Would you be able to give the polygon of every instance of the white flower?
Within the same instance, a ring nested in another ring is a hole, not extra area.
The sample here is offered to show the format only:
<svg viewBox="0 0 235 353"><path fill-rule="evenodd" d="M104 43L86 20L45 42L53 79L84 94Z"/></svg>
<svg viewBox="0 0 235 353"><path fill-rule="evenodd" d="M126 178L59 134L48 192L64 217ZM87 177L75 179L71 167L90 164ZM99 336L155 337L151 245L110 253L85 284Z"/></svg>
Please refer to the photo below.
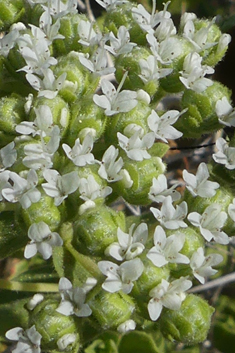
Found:
<svg viewBox="0 0 235 353"><path fill-rule="evenodd" d="M144 244L146 243L148 235L148 229L146 223L140 223L135 230L135 224L132 224L129 230L129 234L124 232L118 227L117 233L118 241L111 244L105 251L105 256L111 256L119 261L127 260L131 260L139 255L143 252L145 248Z"/></svg>
<svg viewBox="0 0 235 353"><path fill-rule="evenodd" d="M107 54L103 43L103 45L98 47L97 49L91 57L90 58L88 54L79 53L79 57L80 63L90 71L95 74L99 76L107 75L114 72L116 68L112 67L107 67L108 63Z"/></svg>
<svg viewBox="0 0 235 353"><path fill-rule="evenodd" d="M159 79L168 75L172 72L172 69L160 68L158 66L158 62L157 58L153 55L150 55L146 60L144 59L140 59L139 61L139 65L141 70L141 74L138 75L144 83L148 83L152 81L158 81Z"/></svg>
<svg viewBox="0 0 235 353"><path fill-rule="evenodd" d="M156 1L154 1L153 4L152 13L150 14L146 11L144 7L140 4L136 7L132 7L132 15L134 19L139 25L143 30L149 33L153 33L154 32L154 28L158 25L165 19L170 18L171 16L170 12L167 11L167 8L170 3L170 1L168 1L165 5L164 3L164 7L163 11L155 12L156 10Z"/></svg>
<svg viewBox="0 0 235 353"><path fill-rule="evenodd" d="M5 335L7 339L14 341L18 341L15 349L12 350L13 353L20 353L24 352L31 353L39 353L41 352L40 345L42 336L36 329L34 324L31 328L25 330L25 331L20 327L16 327L7 331Z"/></svg>
<svg viewBox="0 0 235 353"><path fill-rule="evenodd" d="M97 44L101 41L102 37L102 35L101 34L97 34L93 29L93 23L88 21L81 20L78 25L78 28L77 28L80 39L81 38L78 42L83 45L86 46L92 46Z"/></svg>
<svg viewBox="0 0 235 353"><path fill-rule="evenodd" d="M30 207L32 203L36 203L40 200L41 194L36 187L38 182L38 178L36 172L31 169L27 175L27 180L21 177L16 173L10 171L9 176L10 187L4 188L2 192L3 197L8 201L14 203L19 202L24 210Z"/></svg>
<svg viewBox="0 0 235 353"><path fill-rule="evenodd" d="M40 303L44 300L44 296L42 294L38 293L39 294L35 294L29 301L26 306L27 306L27 309L31 311Z"/></svg>
<svg viewBox="0 0 235 353"><path fill-rule="evenodd" d="M60 18L58 18L52 25L52 16L51 18L49 7L47 10L43 12L41 16L40 15L39 24L40 28L46 35L47 40L51 43L56 39L63 39L66 38L62 35L58 33L60 28Z"/></svg>
<svg viewBox="0 0 235 353"><path fill-rule="evenodd" d="M4 200L3 199L2 194L2 190L4 189L11 188L12 185L10 184L9 179L10 171L6 170L5 170L1 172L0 173L0 201Z"/></svg>
<svg viewBox="0 0 235 353"><path fill-rule="evenodd" d="M46 179L47 183L42 183L42 186L47 195L48 195L54 198L54 203L57 207L58 206L68 197L68 195L76 191L80 183L77 172L74 171L63 175L62 176L55 170L46 169L43 173L43 177Z"/></svg>
<svg viewBox="0 0 235 353"><path fill-rule="evenodd" d="M128 2L128 0L96 0L97 3L101 6L107 11L111 11L115 9L117 5L118 6L124 4Z"/></svg>
<svg viewBox="0 0 235 353"><path fill-rule="evenodd" d="M180 71L181 75L179 78L180 80L184 85L187 89L190 89L198 93L202 93L205 89L213 84L213 81L209 79L204 77L207 74L212 74L214 73L214 69L209 66L205 65L201 65L202 58L198 53L194 52L190 53L185 57L183 67L183 71Z"/></svg>
<svg viewBox="0 0 235 353"><path fill-rule="evenodd" d="M216 146L218 150L218 152L214 153L212 156L215 162L221 164L225 165L226 168L230 170L231 170L235 169L235 147L229 147L227 142L222 138L218 138L216 142Z"/></svg>
<svg viewBox="0 0 235 353"><path fill-rule="evenodd" d="M152 109L152 111L148 118L148 125L151 131L153 131L155 135L155 138L160 139L165 142L167 142L167 139L176 139L180 138L183 134L172 126L171 125L175 123L178 119L180 115L184 113L185 111L180 112L176 110L170 110L165 113L161 116L159 117L156 111Z"/></svg>
<svg viewBox="0 0 235 353"><path fill-rule="evenodd" d="M31 240L29 244L25 246L24 254L24 258L28 259L34 256L38 251L42 256L45 261L46 260L50 258L52 254L52 248L56 246L61 246L63 243L63 241L57 232L51 232L50 228L49 227L45 222L42 221L38 223L33 223L29 228L28 232L28 236Z"/></svg>
<svg viewBox="0 0 235 353"><path fill-rule="evenodd" d="M176 28L171 18L163 18L160 23L157 27L154 33L154 34L160 42L163 41L164 41L170 37L170 36L174 36L176 33Z"/></svg>
<svg viewBox="0 0 235 353"><path fill-rule="evenodd" d="M66 334L61 337L57 342L57 344L59 351L63 351L67 349L68 346L76 341L77 337L77 335L73 333L68 333L70 334ZM69 351L69 348L68 349Z"/></svg>
<svg viewBox="0 0 235 353"><path fill-rule="evenodd" d="M110 81L103 79L101 82L101 88L104 95L99 95L95 94L93 97L93 101L99 106L104 109L107 116L111 116L118 113L123 112L128 112L132 110L138 103L137 98L137 93L134 91L126 90L120 91L121 88L127 75L127 71L117 89L117 91L115 87Z"/></svg>
<svg viewBox="0 0 235 353"><path fill-rule="evenodd" d="M172 200L171 196L167 196L163 201L162 206L160 211L156 208L151 207L150 210L153 214L155 218L159 221L161 225L168 229L177 229L181 227L186 229L187 225L183 220L186 217L187 213L187 204L185 201L180 204L176 206L176 210L172 204Z"/></svg>
<svg viewBox="0 0 235 353"><path fill-rule="evenodd" d="M108 38L110 42L110 46L106 45L105 44L105 49L107 50L115 56L121 55L122 54L126 54L132 51L133 47L137 45L138 44L130 42L130 35L126 27L124 26L120 26L118 30L117 37L117 39L111 31Z"/></svg>
<svg viewBox="0 0 235 353"><path fill-rule="evenodd" d="M118 132L117 135L119 143L119 145L126 153L129 158L136 161L141 161L145 159L150 159L151 155L146 151L153 146L155 139L154 133L150 132L143 136L141 140L140 135L141 137L142 133L141 129L139 129L129 138L126 136Z"/></svg>
<svg viewBox="0 0 235 353"><path fill-rule="evenodd" d="M218 189L220 185L216 182L213 182L206 180L210 177L207 166L205 163L200 163L200 164L196 173L196 175L190 174L187 170L183 170L183 178L186 183L186 187L190 192L193 196L199 196L205 198L209 197L213 197L216 193L216 189Z"/></svg>
<svg viewBox="0 0 235 353"><path fill-rule="evenodd" d="M15 162L17 158L17 152L15 149L15 145L14 141L12 141L1 149L0 152L0 172L4 171L7 168L11 167Z"/></svg>
<svg viewBox="0 0 235 353"><path fill-rule="evenodd" d="M75 315L78 317L87 317L91 315L92 311L89 306L89 305L85 303L87 290L86 291L83 287L79 287L73 288L72 284L67 278L63 277L62 277L59 282L59 290L61 294L62 300L59 306L56 310L58 312L66 316ZM97 282L96 280L95 282L91 288L90 289L94 288L93 287Z"/></svg>
<svg viewBox="0 0 235 353"><path fill-rule="evenodd" d="M224 225L227 219L227 215L225 211L221 211L221 205L214 203L216 204L212 204L206 208L202 215L196 212L193 212L188 215L188 219L192 225L199 228L202 235L208 242L214 239L217 243L222 244L228 244L229 240L228 235L224 232L220 230Z"/></svg>
<svg viewBox="0 0 235 353"><path fill-rule="evenodd" d="M87 164L93 164L94 162L94 157L92 153L91 153L93 146L93 138L91 134L87 134L84 139L82 143L80 143L80 139L78 138L76 139L74 147L71 149L69 145L65 144L62 144L62 147L66 154L69 159L72 160L75 165L81 167L86 165Z"/></svg>
<svg viewBox="0 0 235 353"><path fill-rule="evenodd" d="M72 15L77 13L77 0L69 0L64 2L60 0L52 0L50 1L50 5L49 7L50 13L55 19L58 18L66 16L67 14L71 14ZM48 7L49 6L42 5L43 9L46 11Z"/></svg>
<svg viewBox="0 0 235 353"><path fill-rule="evenodd" d="M217 43L218 42L209 43L207 42L208 38L209 31L211 27L214 23L215 21L215 17L208 25L207 27L202 27L198 30L195 30L194 22L192 21L195 19L188 19L185 24L183 32L183 37L185 37L194 47L194 51L198 52L202 51L216 45Z"/></svg>
<svg viewBox="0 0 235 353"><path fill-rule="evenodd" d="M233 108L230 104L225 96L224 97L216 102L215 109L218 119L220 123L226 126L235 126L235 112Z"/></svg>
<svg viewBox="0 0 235 353"><path fill-rule="evenodd" d="M190 266L192 270L194 276L198 279L200 283L204 284L205 282L205 277L211 276L218 272L217 271L217 270L212 269L212 266L215 266L219 264L223 259L222 255L218 254L209 254L209 255L205 257L204 255L204 251L202 247L199 247L193 254L190 261Z"/></svg>
<svg viewBox="0 0 235 353"><path fill-rule="evenodd" d="M165 230L160 226L156 226L154 234L154 247L151 248L147 254L147 256L152 262L156 267L161 267L169 263L179 263L188 264L190 259L186 256L178 252L184 247L185 237L183 233L176 235L174 234L166 238Z"/></svg>
<svg viewBox="0 0 235 353"><path fill-rule="evenodd" d="M20 35L18 30L17 29L13 29L11 28L10 32L6 34L1 38L0 39L0 55L7 57L9 52L14 46L16 42L16 41L19 36Z"/></svg>
<svg viewBox="0 0 235 353"><path fill-rule="evenodd" d="M49 136L50 136L53 128L53 118L50 107L46 105L42 105L37 108L34 108L36 115L34 122L24 121L17 125L15 129L16 131L17 132L24 135L28 135L32 134L32 136L41 135L42 137Z"/></svg>
<svg viewBox="0 0 235 353"><path fill-rule="evenodd" d="M217 48L216 49L216 55L221 53L222 52L227 49L229 43L231 42L232 38L230 34L224 33L223 33L220 38L218 44Z"/></svg>
<svg viewBox="0 0 235 353"><path fill-rule="evenodd" d="M156 321L159 317L164 306L165 307L172 310L179 310L183 301L186 297L185 291L186 291L192 286L192 282L184 277L180 277L179 279L175 280L170 283L164 279L162 279L161 283L150 291L149 294L152 298L148 304L148 309L149 315L152 321Z"/></svg>
<svg viewBox="0 0 235 353"><path fill-rule="evenodd" d="M172 200L172 201L176 201L180 199L181 198L181 194L177 191L174 189L179 185L177 184L173 185L172 187L168 189L167 186L167 179L164 174L160 174L157 179L154 177L152 181L152 185L150 189L150 191L148 195L150 200L151 200L155 202L163 202L165 198L169 195L171 196Z"/></svg>
<svg viewBox="0 0 235 353"><path fill-rule="evenodd" d="M139 258L128 261L126 261L119 266L116 264L109 261L102 261L98 262L98 266L100 270L107 278L103 284L102 283L102 288L107 291L113 293L122 290L124 293L129 294L134 286L133 281L137 280L141 275L144 269L144 266L142 262Z"/></svg>
<svg viewBox="0 0 235 353"><path fill-rule="evenodd" d="M118 156L119 152L118 148L117 150L112 144L105 152L102 158L101 164L98 173L101 177L109 182L114 182L122 179L122 175L120 175L121 170L123 166L123 159L120 157L116 160Z"/></svg>
<svg viewBox="0 0 235 353"><path fill-rule="evenodd" d="M53 165L53 157L59 146L60 138L60 130L58 126L54 126L51 132L50 140L46 143L42 137L37 143L34 143L25 145L24 150L26 157L23 158L23 163L26 167L31 168L36 170L40 169L51 168Z"/></svg>
<svg viewBox="0 0 235 353"><path fill-rule="evenodd" d="M130 319L128 321L127 319L124 323L120 324L117 328L117 331L122 334L124 334L130 331L131 331L135 330L136 326L136 324L134 320Z"/></svg>

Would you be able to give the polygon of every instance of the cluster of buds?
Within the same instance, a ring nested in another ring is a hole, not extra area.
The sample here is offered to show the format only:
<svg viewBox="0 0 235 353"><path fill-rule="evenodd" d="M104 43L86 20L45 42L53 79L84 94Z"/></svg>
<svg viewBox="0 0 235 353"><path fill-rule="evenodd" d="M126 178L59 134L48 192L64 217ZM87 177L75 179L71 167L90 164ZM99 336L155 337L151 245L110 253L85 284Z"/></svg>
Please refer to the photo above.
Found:
<svg viewBox="0 0 235 353"><path fill-rule="evenodd" d="M9 1L10 7L0 18L1 29L6 33L0 40L0 204L1 218L0 251L2 258L21 252L26 260L42 259L53 265L57 275L58 290L17 301L16 327L7 327L4 333L8 340L17 342L14 353L25 351L33 353L59 351L76 352L98 335L110 329L121 334L135 330L144 330L146 326L170 339L189 344L196 344L206 339L214 309L203 299L187 291L196 283L205 283L206 279L218 272L213 267L221 263L224 257L216 253L206 254L209 243L228 245L235 228L235 203L231 186L234 180L235 158L235 142L218 138L210 169L204 162L199 165L195 175L183 170L184 194L177 191L178 183L168 187L164 157L169 148L169 141L183 137L194 138L217 131L225 126L235 126L235 114L231 105L230 92L225 86L205 76L214 74L214 67L223 57L230 41L230 36L221 32L215 20L199 20L194 13L183 13L177 31L168 8L168 1L160 11L156 11L154 0L151 14L142 6L127 0L96 0L105 10L101 28L83 14L78 14L76 0L21 0ZM120 197L133 208L143 206L151 211L143 215L127 216L124 212L115 210L114 201ZM180 110L161 110L161 99L173 93L180 96ZM226 184L221 176L221 163L226 175ZM0 8L6 5L0 0Z"/></svg>

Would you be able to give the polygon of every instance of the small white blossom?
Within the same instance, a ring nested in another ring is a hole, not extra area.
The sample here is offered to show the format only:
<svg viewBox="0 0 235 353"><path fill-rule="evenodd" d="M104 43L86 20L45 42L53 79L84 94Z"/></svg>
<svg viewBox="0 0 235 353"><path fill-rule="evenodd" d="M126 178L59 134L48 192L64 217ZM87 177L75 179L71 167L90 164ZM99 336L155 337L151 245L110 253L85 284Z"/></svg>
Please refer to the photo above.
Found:
<svg viewBox="0 0 235 353"><path fill-rule="evenodd" d="M134 46L138 45L135 43L130 42L130 36L129 32L125 26L120 26L118 30L117 37L117 39L111 31L108 38L110 42L110 46L106 45L105 44L105 49L107 50L115 56L121 55L122 54L126 54L131 52Z"/></svg>
<svg viewBox="0 0 235 353"><path fill-rule="evenodd" d="M91 152L93 148L93 138L91 134L87 134L82 143L80 143L80 139L78 138L76 139L74 147L71 149L69 145L65 144L62 144L62 147L66 154L69 159L72 160L75 165L81 167L86 165L87 164L92 164L95 162L93 154Z"/></svg>
<svg viewBox="0 0 235 353"><path fill-rule="evenodd" d="M62 300L59 306L56 310L58 312L66 316L75 315L78 317L87 317L91 315L92 311L89 306L89 305L85 303L86 299L86 295L87 291L82 287L79 287L73 288L72 284L67 278L63 277L62 277L59 282L59 290L61 294ZM97 281L96 280L94 285L95 285ZM92 289L92 287L89 288Z"/></svg>
<svg viewBox="0 0 235 353"><path fill-rule="evenodd" d="M167 186L167 179L164 174L160 174L157 178L153 178L152 183L149 194L148 195L150 200L154 201L155 202L163 202L166 197L170 195L172 199L172 201L176 201L180 199L181 198L181 194L177 191L174 189L179 185L177 184L173 185L172 187L168 189Z"/></svg>
<svg viewBox="0 0 235 353"><path fill-rule="evenodd" d="M24 210L30 207L32 203L36 203L40 200L41 194L36 187L38 182L38 178L36 172L31 169L27 175L27 179L20 177L17 173L13 172L9 172L9 177L10 187L2 189L2 193L3 197L8 201L14 203L19 202Z"/></svg>
<svg viewBox="0 0 235 353"><path fill-rule="evenodd" d="M0 152L0 172L4 171L7 168L11 167L15 162L17 158L17 152L15 148L15 144L14 141L12 141L1 149Z"/></svg>
<svg viewBox="0 0 235 353"><path fill-rule="evenodd" d="M146 223L140 223L135 230L135 224L132 224L129 230L129 234L124 232L118 227L117 233L118 241L111 244L105 251L105 256L111 256L117 260L120 261L126 260L130 260L136 257L141 254L144 250L148 235L148 229Z"/></svg>
<svg viewBox="0 0 235 353"><path fill-rule="evenodd" d="M44 296L42 294L38 293L39 294L36 294L31 298L27 304L27 309L31 311L40 303L44 300Z"/></svg>
<svg viewBox="0 0 235 353"><path fill-rule="evenodd" d="M222 52L227 49L229 43L231 42L232 38L230 34L224 33L223 33L220 38L218 44L217 48L216 49L216 55L221 53Z"/></svg>
<svg viewBox="0 0 235 353"><path fill-rule="evenodd" d="M78 33L80 38L81 38L78 42L83 45L88 47L91 46L98 44L101 40L102 39L102 35L95 32L93 28L93 23L88 21L81 20L78 25Z"/></svg>
<svg viewBox="0 0 235 353"><path fill-rule="evenodd" d="M163 68L159 68L158 66L158 62L157 58L153 55L150 55L146 60L144 59L140 59L139 62L141 73L139 76L144 83L148 83L152 81L156 81L156 83L159 79L168 75L172 72L172 69Z"/></svg>
<svg viewBox="0 0 235 353"><path fill-rule="evenodd" d="M97 3L101 6L107 11L111 11L115 9L117 5L118 6L124 4L128 2L128 0L96 0Z"/></svg>
<svg viewBox="0 0 235 353"><path fill-rule="evenodd" d="M133 281L136 281L141 275L144 269L142 261L138 258L132 260L123 262L120 266L116 264L109 261L102 261L98 262L98 266L101 272L107 277L105 281L102 285L103 289L111 293L117 292L121 289L124 293L128 294L132 291L133 285L134 287Z"/></svg>
<svg viewBox="0 0 235 353"><path fill-rule="evenodd" d="M220 230L224 225L227 219L227 215L225 211L221 211L221 205L214 203L216 204L212 204L206 208L202 215L196 212L193 212L188 215L188 219L192 225L199 228L202 235L208 242L213 240L220 244L228 244L229 240L228 235L224 232Z"/></svg>
<svg viewBox="0 0 235 353"><path fill-rule="evenodd" d="M198 53L194 52L193 52L191 53L190 53L185 57L183 67L183 71L180 71L181 76L179 78L180 80L187 89L190 89L198 93L202 93L205 89L213 84L213 81L209 79L204 77L207 74L213 74L215 70L211 67L206 65L201 65L202 58Z"/></svg>
<svg viewBox="0 0 235 353"><path fill-rule="evenodd" d="M124 334L130 331L131 331L135 330L136 326L136 324L134 320L130 319L121 324L117 327L117 331L122 334Z"/></svg>
<svg viewBox="0 0 235 353"><path fill-rule="evenodd" d="M38 251L42 256L45 261L46 260L50 258L52 254L52 248L56 246L61 246L63 243L63 241L57 232L51 232L50 228L49 227L45 222L42 221L38 223L33 223L29 228L28 232L28 236L31 240L29 244L25 246L24 254L24 258L28 259L34 256Z"/></svg>
<svg viewBox="0 0 235 353"><path fill-rule="evenodd" d="M71 14L72 15L77 13L77 0L70 0L63 2L65 1L59 0L50 0L50 5L49 7L51 16L53 16L56 20L56 18L60 18L66 16L67 14ZM43 8L46 12L48 8L48 6L42 5Z"/></svg>
<svg viewBox="0 0 235 353"><path fill-rule="evenodd" d="M179 251L183 248L185 240L185 235L182 233L177 235L173 234L168 237L167 238L164 229L160 226L156 226L154 234L154 247L151 248L147 254L147 256L152 262L156 267L161 267L169 263L180 263L187 264L190 262L187 256L179 253Z"/></svg>
<svg viewBox="0 0 235 353"><path fill-rule="evenodd" d="M0 39L0 55L7 57L9 52L14 46L16 42L16 41L20 35L19 31L16 28L14 29L11 28L10 32L6 34L1 38Z"/></svg>
<svg viewBox="0 0 235 353"><path fill-rule="evenodd" d="M105 152L102 158L101 164L98 173L101 177L109 182L114 182L122 179L122 175L120 175L120 172L123 166L123 159L120 157L116 160L118 156L119 152L118 148L117 150L112 144Z"/></svg>
<svg viewBox="0 0 235 353"><path fill-rule="evenodd" d="M98 76L108 75L109 74L114 72L116 68L112 67L107 67L108 63L107 54L103 43L103 45L98 47L97 49L91 57L87 54L80 53L79 55L79 59L80 63L90 71Z"/></svg>
<svg viewBox="0 0 235 353"><path fill-rule="evenodd" d="M199 196L205 198L209 197L213 197L216 193L216 189L218 189L220 185L216 182L212 182L207 180L208 179L210 175L206 164L201 162L196 173L196 175L190 174L187 170L183 170L183 178L186 183L186 187L190 192L193 196Z"/></svg>
<svg viewBox="0 0 235 353"><path fill-rule="evenodd" d="M228 213L232 220L235 222L235 197L233 200L233 203L229 204L228 209Z"/></svg>
<svg viewBox="0 0 235 353"><path fill-rule="evenodd" d="M77 335L73 333L74 334L68 333L70 334L66 334L61 337L57 342L57 344L59 351L63 351L67 349L68 346L76 341L77 337ZM69 350L70 346L68 349Z"/></svg>
<svg viewBox="0 0 235 353"><path fill-rule="evenodd" d="M179 310L183 301L186 297L185 291L186 291L192 286L192 282L184 277L180 277L179 279L175 280L170 283L164 279L162 279L161 283L150 291L149 294L152 298L150 300L148 304L148 309L149 315L152 321L156 321L159 317L162 311L163 307L173 310Z"/></svg>
<svg viewBox="0 0 235 353"><path fill-rule="evenodd" d="M167 40L170 36L174 36L176 33L176 28L171 18L163 18L160 23L155 30L154 34L160 42Z"/></svg>
<svg viewBox="0 0 235 353"><path fill-rule="evenodd" d="M24 330L20 327L16 327L7 331L5 335L7 339L14 341L18 341L15 349L12 350L12 353L20 353L24 352L31 353L39 353L41 352L40 343L41 345L41 340L42 336L36 329L34 324L31 328Z"/></svg>
<svg viewBox="0 0 235 353"><path fill-rule="evenodd" d="M57 207L58 206L68 197L68 195L76 191L80 183L77 172L74 171L63 175L62 176L55 170L46 169L43 173L43 177L46 179L47 183L42 183L42 186L47 195L48 195L54 198L54 203Z"/></svg>
<svg viewBox="0 0 235 353"><path fill-rule="evenodd" d="M223 256L219 254L209 254L209 255L205 257L204 255L204 251L202 247L199 247L193 254L190 261L190 266L192 270L193 274L198 280L200 283L204 284L205 282L205 277L208 277L213 275L218 272L217 271L217 270L212 269L212 266L216 266L217 265L221 262L223 261Z"/></svg>
<svg viewBox="0 0 235 353"><path fill-rule="evenodd" d="M151 132L144 135L142 139L140 137L142 133L141 129L139 129L129 138L126 136L118 132L117 135L119 143L119 145L126 153L129 158L136 161L141 161L145 159L151 159L151 155L146 151L149 149L153 146L155 139L154 133Z"/></svg>
<svg viewBox="0 0 235 353"><path fill-rule="evenodd" d="M104 95L99 95L95 94L93 97L93 101L99 106L104 109L107 116L111 116L118 113L123 112L128 112L132 110L138 103L137 98L137 93L134 91L126 90L120 91L121 88L127 75L127 71L117 89L115 87L110 81L103 79L101 82L101 88Z"/></svg>
<svg viewBox="0 0 235 353"><path fill-rule="evenodd" d="M216 163L223 164L227 169L231 170L235 169L235 147L229 147L228 143L222 138L218 138L216 142L216 146L218 150L217 152L212 155L213 158Z"/></svg>
<svg viewBox="0 0 235 353"><path fill-rule="evenodd" d="M150 48L153 54L160 63L165 65L173 63L171 62L180 55L182 51L182 45L179 39L175 37L170 37L160 42L159 43L156 37L155 37L153 33L149 33L145 36L150 46Z"/></svg>
<svg viewBox="0 0 235 353"><path fill-rule="evenodd" d="M11 183L10 185L9 179L10 171L6 170L5 170L1 172L0 173L0 201L4 200L3 199L2 194L2 190L4 189L11 188Z"/></svg>
<svg viewBox="0 0 235 353"><path fill-rule="evenodd" d="M180 204L176 206L176 209L172 204L172 200L171 196L167 196L163 201L162 205L161 210L157 209L158 208L151 207L150 210L153 214L155 218L159 221L161 225L168 229L177 229L181 227L186 229L187 225L183 220L186 217L187 213L187 204L185 201Z"/></svg>
<svg viewBox="0 0 235 353"><path fill-rule="evenodd" d="M233 108L230 104L225 96L224 97L216 102L215 109L218 119L220 123L226 126L235 126L235 112Z"/></svg>
<svg viewBox="0 0 235 353"><path fill-rule="evenodd" d="M175 128L172 125L178 120L179 116L185 112L185 109L181 112L180 112L176 110L170 110L165 113L161 116L159 117L156 111L152 109L152 111L148 118L148 125L151 131L153 131L155 135L155 138L160 139L165 142L167 143L167 139L176 139L180 138L183 134Z"/></svg>

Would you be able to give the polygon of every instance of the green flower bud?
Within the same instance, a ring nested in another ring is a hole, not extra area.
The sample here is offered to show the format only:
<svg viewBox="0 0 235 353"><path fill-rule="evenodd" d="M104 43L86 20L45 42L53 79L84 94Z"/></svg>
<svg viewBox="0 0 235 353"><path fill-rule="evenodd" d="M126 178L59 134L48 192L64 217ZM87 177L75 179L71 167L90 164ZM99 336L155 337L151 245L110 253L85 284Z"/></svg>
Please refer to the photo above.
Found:
<svg viewBox="0 0 235 353"><path fill-rule="evenodd" d="M115 328L130 318L135 308L134 302L131 297L121 292L115 293L111 293L101 290L98 295L97 295L89 301L89 305L92 310L92 317L94 317L96 321L98 321L100 327L104 330L111 328Z"/></svg>
<svg viewBox="0 0 235 353"><path fill-rule="evenodd" d="M146 159L142 161L136 161L129 159L125 159L123 169L126 169L130 176L133 182L132 186L130 188L126 188L125 181L122 179L116 183L113 184L113 190L120 195L128 202L135 205L147 205L152 203L148 196L149 191L152 184L152 180L154 177L156 178L165 171L165 166L162 161L160 157L153 157L150 159Z"/></svg>
<svg viewBox="0 0 235 353"><path fill-rule="evenodd" d="M146 43L146 32L144 32L133 18L132 14L132 10L134 6L134 5L131 1L120 6L116 6L112 11L108 11L105 16L104 25L105 30L108 32L112 31L116 37L117 35L118 30L121 26L125 26L128 30L130 34L130 40L133 42L137 43L139 45L145 45Z"/></svg>
<svg viewBox="0 0 235 353"><path fill-rule="evenodd" d="M71 52L67 55L62 57L58 60L58 63L55 67L55 73L57 77L58 77L66 72L66 79L62 89L59 91L59 95L67 102L71 103L73 102L86 91L87 87L91 91L91 83L89 79L91 75L90 74L79 61L79 54L76 52ZM98 81L94 80L95 85L94 89L95 89Z"/></svg>
<svg viewBox="0 0 235 353"><path fill-rule="evenodd" d="M61 314L56 311L59 305L59 301L52 299L45 299L34 308L30 316L30 325L35 325L36 330L40 333L42 337L41 342L41 349L44 351L57 350L55 351L62 350L59 348L63 348L62 338L66 339L65 335L73 334L73 342L63 349L66 352L75 351L75 348L79 349L79 340L80 342L78 320L75 316L66 316Z"/></svg>
<svg viewBox="0 0 235 353"><path fill-rule="evenodd" d="M49 107L50 108L53 119L53 124L58 125L61 131L61 135L64 136L67 130L69 124L70 116L70 110L68 105L61 97L57 95L54 99L50 99L43 97L37 97L34 101L33 106L34 108L38 108L43 105L45 105ZM30 120L33 121L35 120L36 116L35 110L31 108L30 116Z"/></svg>
<svg viewBox="0 0 235 353"><path fill-rule="evenodd" d="M211 317L214 311L214 309L203 299L192 294L189 294L183 302L179 310L174 310L164 309L159 320L161 330L165 337L170 340L175 340L184 343L188 345L193 345L202 342L206 339L211 323Z"/></svg>
<svg viewBox="0 0 235 353"><path fill-rule="evenodd" d="M105 249L112 243L117 240L117 230L119 226L123 230L125 230L125 217L122 212L118 212L106 206L94 207L96 208L89 209L78 218L74 223L74 245L76 249L80 252L84 254L89 254L97 256L105 255L104 254Z"/></svg>
<svg viewBox="0 0 235 353"><path fill-rule="evenodd" d="M139 76L141 73L141 69L139 63L141 59L147 60L147 58L151 55L151 51L144 47L135 46L130 53L124 54L118 56L115 62L116 72L115 72L118 82L120 82L123 76L124 72L128 71L128 75L123 85L123 89L129 89L133 90L142 89L146 90L145 84ZM156 81L156 89L152 92L146 92L152 95L156 92L158 86Z"/></svg>
<svg viewBox="0 0 235 353"><path fill-rule="evenodd" d="M107 118L104 113L104 110L96 105L93 101L93 96L86 95L79 100L73 104L72 109L72 114L71 112L72 117L67 138L67 143L74 146L75 141L80 135L83 129L88 129L92 131L94 135L95 139L98 139L102 134L104 130L106 123Z"/></svg>
<svg viewBox="0 0 235 353"><path fill-rule="evenodd" d="M77 14L73 15L68 15L61 17L60 21L60 25L59 34L63 35L66 39L55 39L53 42L53 49L54 55L58 56L65 55L73 51L79 52L84 51L84 46L77 42L81 39L80 38L78 28L79 22L80 24L81 20L86 21L87 21L87 17L85 15L81 14Z"/></svg>
<svg viewBox="0 0 235 353"><path fill-rule="evenodd" d="M2 97L0 100L0 130L8 134L12 135L13 139L17 134L15 130L16 125L20 123L21 121L25 119L25 114L26 116L24 109L25 99L17 95L13 94L11 96L7 97Z"/></svg>
<svg viewBox="0 0 235 353"><path fill-rule="evenodd" d="M54 205L54 199L42 193L40 200L36 203L32 203L30 207L26 209L21 209L21 213L24 221L27 227L27 228L34 223L37 223L41 221L45 222L49 227L51 231L55 231L57 229L61 222L61 214L63 214L63 212L60 213L60 210L62 210L64 206L62 205L59 210L59 208ZM63 216L66 217L66 215Z"/></svg>
<svg viewBox="0 0 235 353"><path fill-rule="evenodd" d="M149 132L147 121L148 116L151 114L151 108L146 104L142 102L138 102L137 106L130 111L126 113L120 113L113 116L108 122L107 127L105 131L105 141L109 144L113 144L118 145L117 133L119 132L123 134L126 127L131 124L139 125L143 129L145 133Z"/></svg>
<svg viewBox="0 0 235 353"><path fill-rule="evenodd" d="M0 13L0 30L3 31L7 31L11 25L22 20L26 12L27 8L29 5L27 6L28 3L22 0L1 0L0 3L1 12Z"/></svg>
<svg viewBox="0 0 235 353"><path fill-rule="evenodd" d="M214 82L212 86L208 87L205 91L201 93L197 93L191 90L186 90L183 95L182 100L182 109L187 108L188 109L178 120L175 124L174 127L182 132L183 132L185 138L198 138L204 134L208 134L220 129L221 125L215 112L215 108L216 102L220 99L225 96L230 100L230 94L228 88L224 86L218 82Z"/></svg>

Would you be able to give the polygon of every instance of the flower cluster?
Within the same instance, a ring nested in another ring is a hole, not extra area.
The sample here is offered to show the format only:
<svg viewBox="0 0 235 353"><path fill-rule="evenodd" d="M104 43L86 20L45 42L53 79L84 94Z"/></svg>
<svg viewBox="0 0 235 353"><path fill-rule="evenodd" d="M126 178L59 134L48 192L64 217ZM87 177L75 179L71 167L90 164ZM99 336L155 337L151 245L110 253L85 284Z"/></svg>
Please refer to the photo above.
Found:
<svg viewBox="0 0 235 353"><path fill-rule="evenodd" d="M200 163L195 175L183 169L182 181L168 183L164 156L169 147L169 141L196 134L212 133L224 126L234 126L234 113L227 90L216 85L208 75L214 74L214 66L223 58L231 37L221 33L214 20L199 20L194 14L184 13L177 29L168 10L170 2L165 3L162 11L156 11L156 0L151 14L142 6L125 0L95 0L105 11L102 31L87 17L78 13L76 0L24 0L29 10L21 22L11 24L0 43L0 52L7 81L14 82L10 94L2 89L0 98L1 130L0 155L0 214L14 215L6 228L19 226L19 244L3 239L4 255L20 254L37 266L45 260L51 276L52 261L59 285L59 294L54 290L44 296L39 293L27 302L18 302L27 313L26 318L19 326L7 331L6 338L18 342L13 353L48 351L77 351L92 337L98 325L101 334L106 330L115 330L122 334L142 327L143 320L160 321L168 311L180 311L187 301L188 291L196 281L203 283L218 271L213 268L222 262L222 255L215 253L207 254L207 245L227 245L235 227L235 199L228 190L226 200L222 202L220 193L221 186L216 179L217 163L222 164L228 173L235 169L235 148L232 142L219 138L210 168L204 163ZM144 205L150 210L146 218L138 214L128 216L115 209L115 201L121 198L130 209ZM179 93L182 98L181 110L161 108L162 93ZM206 338L207 328L200 340L193 331L184 342L193 345ZM203 118L205 109L209 118Z"/></svg>

